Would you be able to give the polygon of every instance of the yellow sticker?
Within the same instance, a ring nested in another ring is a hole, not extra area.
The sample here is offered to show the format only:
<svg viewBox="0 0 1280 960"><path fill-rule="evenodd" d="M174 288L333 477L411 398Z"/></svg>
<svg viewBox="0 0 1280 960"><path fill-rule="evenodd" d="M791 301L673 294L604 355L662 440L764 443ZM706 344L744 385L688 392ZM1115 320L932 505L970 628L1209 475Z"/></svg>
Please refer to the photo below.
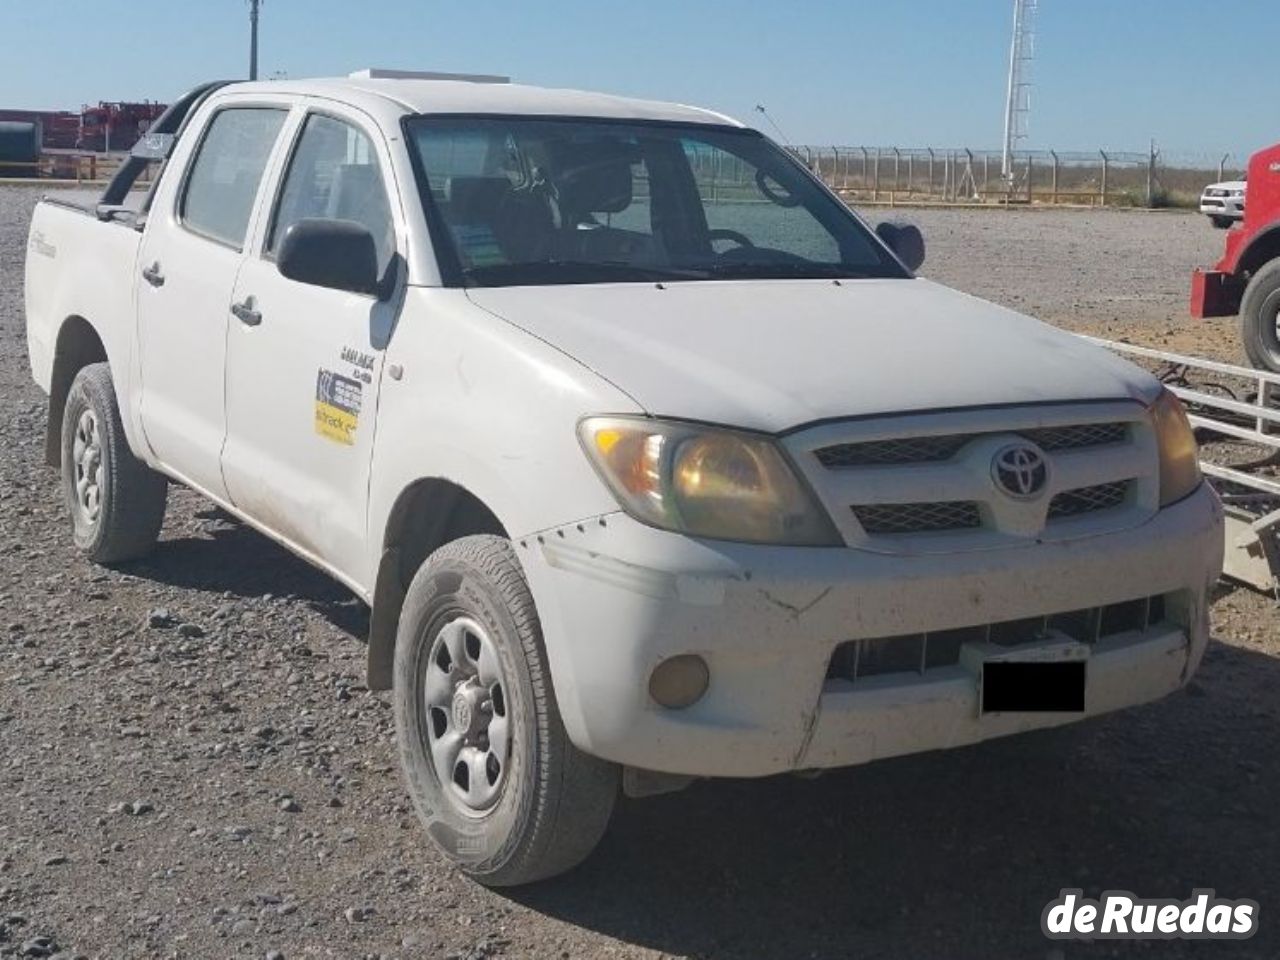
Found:
<svg viewBox="0 0 1280 960"><path fill-rule="evenodd" d="M315 403L315 428L318 435L345 445L354 445L362 399L362 384L358 381L321 368L318 374Z"/></svg>
<svg viewBox="0 0 1280 960"><path fill-rule="evenodd" d="M346 445L354 445L354 435L359 421L355 415L334 406L317 401L315 406L316 420L316 432L322 436Z"/></svg>

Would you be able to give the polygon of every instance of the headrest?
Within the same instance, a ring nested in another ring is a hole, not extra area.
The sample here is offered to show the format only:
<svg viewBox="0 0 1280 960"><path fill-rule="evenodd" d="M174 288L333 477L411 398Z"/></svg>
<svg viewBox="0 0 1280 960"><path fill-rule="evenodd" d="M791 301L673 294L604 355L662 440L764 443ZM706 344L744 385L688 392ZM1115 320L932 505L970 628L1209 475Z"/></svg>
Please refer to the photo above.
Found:
<svg viewBox="0 0 1280 960"><path fill-rule="evenodd" d="M632 204L633 179L631 167L640 157L638 149L634 144L619 140L599 139L590 141L566 142L560 141L549 144L551 175L557 190L562 208L577 214L621 212Z"/></svg>
<svg viewBox="0 0 1280 960"><path fill-rule="evenodd" d="M360 214L365 213L371 203L378 202L380 188L377 169L373 164L341 164L335 170L328 205L328 214L331 218L364 221Z"/></svg>

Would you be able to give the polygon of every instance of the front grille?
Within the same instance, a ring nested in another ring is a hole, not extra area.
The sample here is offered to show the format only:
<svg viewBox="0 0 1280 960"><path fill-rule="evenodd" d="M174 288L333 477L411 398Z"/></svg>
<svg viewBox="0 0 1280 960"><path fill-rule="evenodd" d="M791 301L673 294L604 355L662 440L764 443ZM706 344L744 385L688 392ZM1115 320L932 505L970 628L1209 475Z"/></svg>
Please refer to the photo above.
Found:
<svg viewBox="0 0 1280 960"><path fill-rule="evenodd" d="M906 437L838 444L818 449L814 454L823 466L830 469L867 466L884 466L942 462L950 459L969 443L980 437L1003 431L978 432L916 437ZM1123 442L1128 437L1128 426L1124 423L1097 423L1031 429L1014 432L1046 451L1055 451L1088 448Z"/></svg>
<svg viewBox="0 0 1280 960"><path fill-rule="evenodd" d="M1071 449L1089 448L1123 442L1128 437L1128 426L1123 423L1097 423L1045 428L1021 431L1020 435L1036 444L1043 450L1048 452Z"/></svg>
<svg viewBox="0 0 1280 960"><path fill-rule="evenodd" d="M970 501L943 502L896 504L856 505L851 508L863 528L869 535L880 535L954 531L979 528L982 523L977 503Z"/></svg>
<svg viewBox="0 0 1280 960"><path fill-rule="evenodd" d="M845 642L836 648L828 667L827 678L854 681L868 677L901 673L923 674L930 669L955 666L959 663L962 646L967 643L988 643L1003 647L1013 647L1042 640L1053 635L1063 635L1078 642L1090 644L1123 633L1146 630L1166 622L1165 596L1157 595L1099 607L949 630Z"/></svg>
<svg viewBox="0 0 1280 960"><path fill-rule="evenodd" d="M979 505L973 501L945 501L898 504L875 504L855 505L851 508L867 535L894 535L918 533L931 533L977 529L983 526ZM1061 492L1053 497L1048 507L1047 520L1051 522L1119 507L1126 503L1132 481L1125 480Z"/></svg>
<svg viewBox="0 0 1280 960"><path fill-rule="evenodd" d="M952 435L901 438L835 445L817 450L816 455L820 463L827 468L936 462L948 460L974 438L972 434L956 434Z"/></svg>
<svg viewBox="0 0 1280 960"><path fill-rule="evenodd" d="M1114 508L1123 505L1127 499L1131 481L1119 481L1062 492L1054 496L1049 505L1048 520L1051 521Z"/></svg>

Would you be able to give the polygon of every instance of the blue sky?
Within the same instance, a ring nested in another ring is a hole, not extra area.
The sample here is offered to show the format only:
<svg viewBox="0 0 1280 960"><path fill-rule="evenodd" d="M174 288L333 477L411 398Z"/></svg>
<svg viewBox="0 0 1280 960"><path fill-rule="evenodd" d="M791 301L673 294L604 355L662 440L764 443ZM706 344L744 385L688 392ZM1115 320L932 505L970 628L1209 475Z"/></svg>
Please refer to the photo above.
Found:
<svg viewBox="0 0 1280 960"><path fill-rule="evenodd" d="M430 0L263 0L262 70L296 77L338 74L369 65L509 74L521 82L578 87L707 105L764 125L753 106L763 102L791 141L812 144L998 147L1012 0L770 0L644 0L575 0L438 2ZM1280 4L1273 0L1041 0L1030 146L1060 149L1143 149L1152 137L1171 154L1243 154L1280 138ZM247 0L153 0L144 4L77 0L0 0L0 33L7 61L0 80L0 107L72 108L99 99L168 99L202 79L241 76L247 68Z"/></svg>

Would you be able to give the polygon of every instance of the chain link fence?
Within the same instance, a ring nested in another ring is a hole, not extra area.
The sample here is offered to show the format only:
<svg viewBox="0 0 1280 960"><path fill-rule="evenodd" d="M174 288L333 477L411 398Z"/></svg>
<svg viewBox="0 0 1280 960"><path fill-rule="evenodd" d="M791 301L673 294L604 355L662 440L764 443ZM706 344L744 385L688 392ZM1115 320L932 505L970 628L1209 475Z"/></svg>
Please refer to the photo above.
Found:
<svg viewBox="0 0 1280 960"><path fill-rule="evenodd" d="M862 203L1029 204L1062 204L1094 206L1162 207L1195 205L1205 184L1239 175L1242 165L1231 153L1219 156L1216 165L1202 157L1164 157L1155 149L1145 153L1114 151L1017 151L1013 158L1013 176L1007 180L1001 176L1003 157L1000 151L963 148L833 147L798 146L792 151L833 189L849 201Z"/></svg>

